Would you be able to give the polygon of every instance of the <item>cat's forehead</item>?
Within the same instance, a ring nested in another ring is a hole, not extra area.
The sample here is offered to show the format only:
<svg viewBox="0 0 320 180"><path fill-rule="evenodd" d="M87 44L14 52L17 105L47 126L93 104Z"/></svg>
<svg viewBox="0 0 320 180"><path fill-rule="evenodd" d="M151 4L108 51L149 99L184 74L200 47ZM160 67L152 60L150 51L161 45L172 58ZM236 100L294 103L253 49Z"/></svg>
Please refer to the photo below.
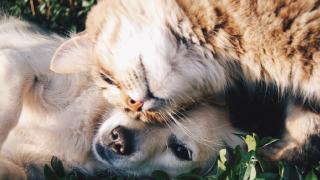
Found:
<svg viewBox="0 0 320 180"><path fill-rule="evenodd" d="M178 45L176 39L172 36L169 35L169 29L161 27L147 25L143 27L129 27L130 26L136 26L125 22L122 26L127 26L129 28L123 27L115 33L110 30L110 26L106 25L103 29L97 40L95 47L95 52L98 57L98 60L101 65L106 68L115 66L124 70L133 66L138 66L143 59L154 62L166 61L172 59L177 52Z"/></svg>
<svg viewBox="0 0 320 180"><path fill-rule="evenodd" d="M170 24L177 24L177 21L181 21L184 16L181 10L177 6L175 1L154 1L132 0L126 0L124 3L120 0L109 0L105 1L100 1L90 12L87 19L86 24L86 28L91 38L95 41L100 40L102 33L105 39L111 46L118 41L119 37L125 37L134 35L140 31L150 31L147 27L152 27L160 30Z"/></svg>

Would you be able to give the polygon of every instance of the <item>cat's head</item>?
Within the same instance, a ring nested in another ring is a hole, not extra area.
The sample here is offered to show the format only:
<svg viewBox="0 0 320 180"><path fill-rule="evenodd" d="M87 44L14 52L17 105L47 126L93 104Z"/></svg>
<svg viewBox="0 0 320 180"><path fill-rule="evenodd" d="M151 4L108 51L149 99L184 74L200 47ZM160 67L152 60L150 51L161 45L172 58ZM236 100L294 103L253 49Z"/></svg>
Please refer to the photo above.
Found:
<svg viewBox="0 0 320 180"><path fill-rule="evenodd" d="M58 49L50 68L57 72L75 72L81 70L90 70L98 86L104 89L104 96L113 104L121 107L137 115L146 114L155 119L159 116L159 112L178 111L199 100L223 89L223 83L225 76L222 66L216 61L211 51L201 46L193 33L191 25L174 1L145 1L129 0L124 2L117 0L99 1L99 3L91 11L88 17L86 33L79 36L74 40L70 40ZM69 61L65 58L61 58L60 52L66 53L70 52L73 46L80 43L86 44L93 55L85 61Z"/></svg>

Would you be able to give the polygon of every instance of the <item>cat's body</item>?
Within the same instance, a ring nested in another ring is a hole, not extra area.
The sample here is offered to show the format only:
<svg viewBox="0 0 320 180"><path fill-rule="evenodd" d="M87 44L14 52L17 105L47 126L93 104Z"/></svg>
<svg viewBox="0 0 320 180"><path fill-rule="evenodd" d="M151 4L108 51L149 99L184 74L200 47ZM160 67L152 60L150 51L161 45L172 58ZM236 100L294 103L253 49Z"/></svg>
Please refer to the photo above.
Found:
<svg viewBox="0 0 320 180"><path fill-rule="evenodd" d="M319 111L320 93L320 2L315 0L303 1L239 1L205 1L197 2L198 6L194 6L195 1L189 0L178 0L177 2L185 14L191 22L193 31L197 36L201 45L206 47L212 51L213 55L220 61L223 66L227 63L236 63L240 66L229 68L228 77L239 78L232 75L241 68L243 74L241 78L246 81L254 82L263 80L267 83L276 84L279 91L291 91L292 95L315 105L314 110Z"/></svg>
<svg viewBox="0 0 320 180"><path fill-rule="evenodd" d="M109 84L99 81L98 86L105 87L114 86L113 91L106 89L106 95L120 97L110 103L130 109L135 112L139 109L144 112L160 112L166 110L178 109L201 99L222 92L232 84L234 79L250 82L262 81L275 84L280 92L285 92L289 91L292 98L309 105L313 111L319 112L320 83L320 15L319 2L314 0L284 1L267 1L259 0L249 1L243 0L239 1L225 0L221 1L209 0L195 1L191 0L143 1L101 1L93 9L88 17L86 38L82 38L83 41L94 42L93 46L89 43L88 48L93 48L94 56L92 62L73 62L86 67L76 67L71 70L92 68L98 77L101 72ZM54 60L50 67L57 72L68 72L67 65L59 69L59 60Z"/></svg>
<svg viewBox="0 0 320 180"><path fill-rule="evenodd" d="M300 119L298 124L288 127L299 147L307 140L310 134L319 136L318 128L320 92L320 2L315 0L279 1L251 0L221 0L159 0L155 1L133 0L101 0L90 12L87 21L86 33L74 42L87 42L87 48L91 48L94 55L90 61L75 61L58 58L62 50L72 49L72 43L67 43L58 50L51 64L51 69L57 72L65 73L88 70L92 71L98 86L104 88L104 94L112 104L122 107L136 118L143 120L156 120L160 121L169 120L171 116L181 113L194 103L211 97L224 92L238 81L244 82L250 90L250 85L261 82L265 83L268 88L271 83L279 93L279 97L286 95L290 100L290 104L285 107L288 115L286 122L295 122L295 119ZM299 128L303 123L304 118L308 125L303 128ZM307 112L312 114L304 116Z"/></svg>

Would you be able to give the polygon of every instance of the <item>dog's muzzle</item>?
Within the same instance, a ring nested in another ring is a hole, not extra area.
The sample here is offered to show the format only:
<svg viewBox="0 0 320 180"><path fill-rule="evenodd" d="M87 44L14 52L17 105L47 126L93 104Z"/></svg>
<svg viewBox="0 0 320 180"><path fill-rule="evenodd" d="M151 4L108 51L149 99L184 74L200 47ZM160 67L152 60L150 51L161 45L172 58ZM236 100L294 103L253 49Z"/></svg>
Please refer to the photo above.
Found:
<svg viewBox="0 0 320 180"><path fill-rule="evenodd" d="M101 138L95 145L97 153L101 158L109 162L110 162L116 158L119 158L129 156L134 153L135 149L134 142L135 140L133 131L121 126L118 126L109 133L108 133Z"/></svg>

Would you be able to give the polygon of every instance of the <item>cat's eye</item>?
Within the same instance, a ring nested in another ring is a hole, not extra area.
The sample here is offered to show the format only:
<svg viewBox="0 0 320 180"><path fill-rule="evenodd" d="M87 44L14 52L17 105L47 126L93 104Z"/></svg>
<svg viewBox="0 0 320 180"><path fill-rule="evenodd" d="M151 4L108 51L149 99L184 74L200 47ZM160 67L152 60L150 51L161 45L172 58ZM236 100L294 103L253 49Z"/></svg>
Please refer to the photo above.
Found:
<svg viewBox="0 0 320 180"><path fill-rule="evenodd" d="M192 151L189 149L181 142L175 137L177 136L172 135L171 137L170 135L168 142L169 140L168 146L171 150L175 156L181 160L188 161L192 161Z"/></svg>
<svg viewBox="0 0 320 180"><path fill-rule="evenodd" d="M103 73L100 73L100 75L101 79L109 84L114 85L115 83L109 76Z"/></svg>

